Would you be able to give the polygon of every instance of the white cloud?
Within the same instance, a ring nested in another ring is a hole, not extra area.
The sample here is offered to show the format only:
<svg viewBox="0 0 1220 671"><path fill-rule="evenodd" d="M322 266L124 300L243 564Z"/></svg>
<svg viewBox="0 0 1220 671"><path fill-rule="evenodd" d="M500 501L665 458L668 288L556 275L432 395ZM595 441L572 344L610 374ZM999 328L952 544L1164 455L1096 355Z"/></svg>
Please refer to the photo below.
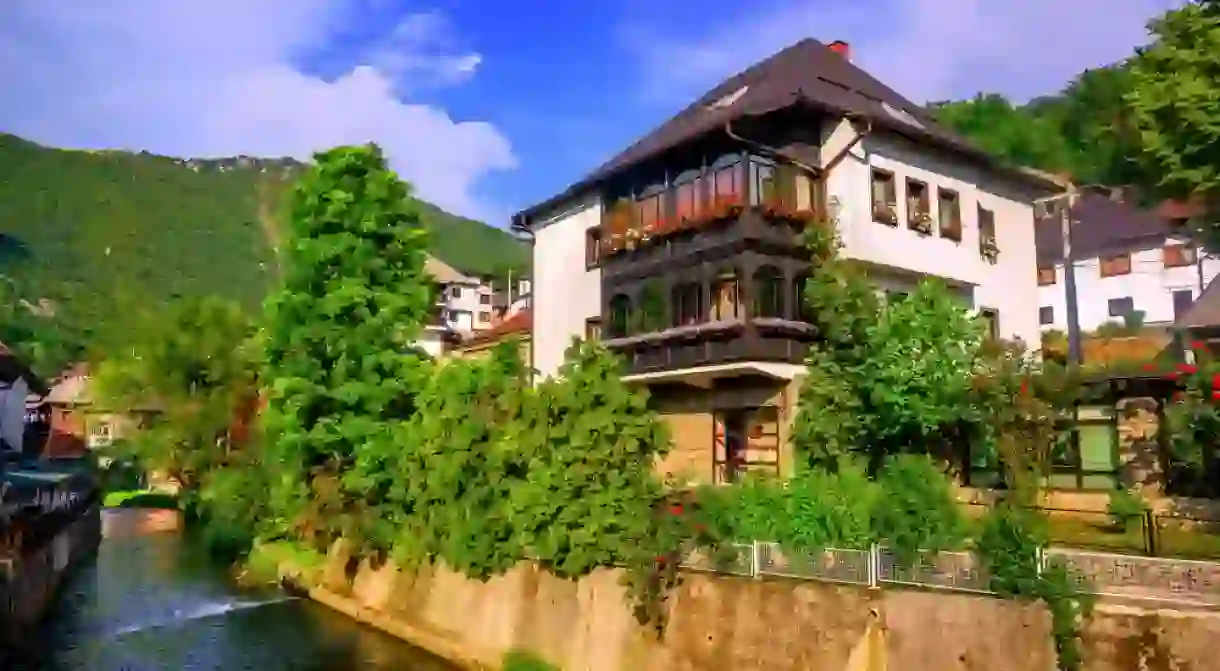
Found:
<svg viewBox="0 0 1220 671"><path fill-rule="evenodd" d="M662 28L638 24L625 32L628 43L640 57L647 74L647 89L653 96L691 98L735 72L806 36L828 42L839 39L852 43L852 60L882 81L917 103L970 96L980 91L999 91L1019 100L1057 91L1082 69L1111 63L1130 55L1134 46L1145 42L1146 20L1168 9L1185 4L1182 0L859 0L785 0L770 9L755 7L685 42L672 38L672 31L666 31L667 39L656 39Z"/></svg>
<svg viewBox="0 0 1220 671"><path fill-rule="evenodd" d="M478 179L490 171L517 166L508 140L489 122L457 122L436 106L404 103L399 98L418 81L451 84L470 78L479 63L479 55L451 51L449 28L437 14L407 19L358 66L329 82L304 74L293 65L293 58L327 39L327 27L351 9L346 0L181 0L5 0L0 3L0 91L6 92L0 110L0 129L51 145L86 148L124 148L178 156L258 155L307 157L311 152L338 144L378 141L399 173L414 184L421 196L455 212L479 218L497 210L477 201L472 190Z"/></svg>

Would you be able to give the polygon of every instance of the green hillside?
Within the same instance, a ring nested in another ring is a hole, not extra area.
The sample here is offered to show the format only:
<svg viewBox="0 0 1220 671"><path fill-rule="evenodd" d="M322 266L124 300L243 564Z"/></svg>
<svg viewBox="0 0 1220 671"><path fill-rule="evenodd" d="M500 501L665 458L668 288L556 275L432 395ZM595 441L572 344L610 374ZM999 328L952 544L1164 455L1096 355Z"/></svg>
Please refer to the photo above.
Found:
<svg viewBox="0 0 1220 671"><path fill-rule="evenodd" d="M126 306L155 304L177 296L216 294L256 306L275 277L273 246L284 190L302 164L288 159L182 159L115 151L93 152L46 148L10 135L0 134L0 273L16 281L18 295L28 300L47 299L82 327L121 324ZM431 231L434 253L445 262L471 273L491 274L507 266L521 268L528 264L528 248L505 231L425 205L425 221Z"/></svg>

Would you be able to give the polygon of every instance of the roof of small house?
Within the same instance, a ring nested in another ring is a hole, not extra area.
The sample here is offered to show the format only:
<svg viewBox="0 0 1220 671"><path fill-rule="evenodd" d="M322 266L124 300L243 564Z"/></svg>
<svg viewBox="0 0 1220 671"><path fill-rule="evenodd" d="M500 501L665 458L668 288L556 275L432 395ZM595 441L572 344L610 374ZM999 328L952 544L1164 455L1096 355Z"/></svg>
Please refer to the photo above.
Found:
<svg viewBox="0 0 1220 671"><path fill-rule="evenodd" d="M477 283L478 280L464 274L442 261L430 255L426 258L425 271L434 278L435 281L441 284L464 283Z"/></svg>
<svg viewBox="0 0 1220 671"><path fill-rule="evenodd" d="M1128 199L1121 199L1086 189L1080 195L1071 210L1073 258L1089 258L1111 252L1121 252L1142 246L1162 244L1166 238L1178 232L1170 218L1161 215L1158 210L1145 208ZM1034 223L1038 263L1053 264L1063 261L1063 247L1060 215L1052 213Z"/></svg>
<svg viewBox="0 0 1220 671"><path fill-rule="evenodd" d="M517 312L491 328L479 332L463 344L463 346L472 346L497 341L509 336L522 335L528 335L532 332L533 320L531 308L527 307Z"/></svg>
<svg viewBox="0 0 1220 671"><path fill-rule="evenodd" d="M1176 320L1173 327L1179 329L1206 328L1220 326L1220 283L1217 278L1213 278L1187 311Z"/></svg>
<svg viewBox="0 0 1220 671"><path fill-rule="evenodd" d="M865 119L875 125L923 143L941 147L1045 189L1057 188L1046 176L1023 169L1004 168L992 157L936 122L929 111L907 99L866 72L841 53L816 40L807 37L722 82L690 105L558 195L523 211L513 218L514 227L527 226L529 217L576 197L608 178L630 167L658 156L671 149L724 127L728 123L745 117L762 115L803 104L828 113Z"/></svg>

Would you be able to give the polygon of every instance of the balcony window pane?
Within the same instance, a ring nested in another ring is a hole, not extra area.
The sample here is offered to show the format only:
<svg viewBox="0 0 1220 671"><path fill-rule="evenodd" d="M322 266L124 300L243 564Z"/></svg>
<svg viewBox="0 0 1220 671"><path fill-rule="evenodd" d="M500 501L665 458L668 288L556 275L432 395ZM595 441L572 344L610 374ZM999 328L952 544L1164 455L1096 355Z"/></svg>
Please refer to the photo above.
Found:
<svg viewBox="0 0 1220 671"><path fill-rule="evenodd" d="M751 195L751 204L758 205L758 204L779 205L779 199L777 179L777 172L775 166L757 163L751 163L751 172L753 179L753 187Z"/></svg>
<svg viewBox="0 0 1220 671"><path fill-rule="evenodd" d="M676 216L679 221L692 219L696 219L702 215L703 207L703 198L705 179L701 177L680 185L675 189L674 196L676 200L675 206Z"/></svg>
<svg viewBox="0 0 1220 671"><path fill-rule="evenodd" d="M625 337L628 332L628 327L631 317L631 301L629 297L625 295L620 294L611 298L610 303L610 322L608 325L608 336L611 338Z"/></svg>
<svg viewBox="0 0 1220 671"><path fill-rule="evenodd" d="M672 304L673 318L672 325L677 326L687 326L697 324L705 321L702 307L701 294L701 285L693 283L685 283L674 286Z"/></svg>
<svg viewBox="0 0 1220 671"><path fill-rule="evenodd" d="M712 176L714 197L717 204L737 204L741 203L742 186L740 165L734 165L716 171Z"/></svg>
<svg viewBox="0 0 1220 671"><path fill-rule="evenodd" d="M784 281L782 271L772 266L764 266L754 273L754 290L756 294L754 304L755 309L754 314L758 317L780 318L784 317Z"/></svg>
<svg viewBox="0 0 1220 671"><path fill-rule="evenodd" d="M635 204L635 221L640 228L646 230L654 228L661 221L662 215L661 211L662 199L662 193L639 199Z"/></svg>
<svg viewBox="0 0 1220 671"><path fill-rule="evenodd" d="M718 279L713 287L713 315L715 320L730 321L738 319L741 314L739 303L739 295L737 278L733 272L729 271Z"/></svg>

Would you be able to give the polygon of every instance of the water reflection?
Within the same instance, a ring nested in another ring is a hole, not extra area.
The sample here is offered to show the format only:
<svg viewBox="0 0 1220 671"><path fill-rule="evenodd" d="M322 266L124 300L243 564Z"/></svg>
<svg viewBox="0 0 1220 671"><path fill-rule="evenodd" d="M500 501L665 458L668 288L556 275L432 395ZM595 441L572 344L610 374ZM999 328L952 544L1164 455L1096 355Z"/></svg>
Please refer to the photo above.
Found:
<svg viewBox="0 0 1220 671"><path fill-rule="evenodd" d="M323 607L276 592L248 592L235 589L223 568L210 561L189 539L177 533L134 533L164 527L165 520L150 522L141 511L108 511L107 537L96 560L70 579L41 639L40 651L18 661L16 668L63 671L191 671L239 669L321 671L354 671L359 670L452 671L453 667L398 640L358 624Z"/></svg>

